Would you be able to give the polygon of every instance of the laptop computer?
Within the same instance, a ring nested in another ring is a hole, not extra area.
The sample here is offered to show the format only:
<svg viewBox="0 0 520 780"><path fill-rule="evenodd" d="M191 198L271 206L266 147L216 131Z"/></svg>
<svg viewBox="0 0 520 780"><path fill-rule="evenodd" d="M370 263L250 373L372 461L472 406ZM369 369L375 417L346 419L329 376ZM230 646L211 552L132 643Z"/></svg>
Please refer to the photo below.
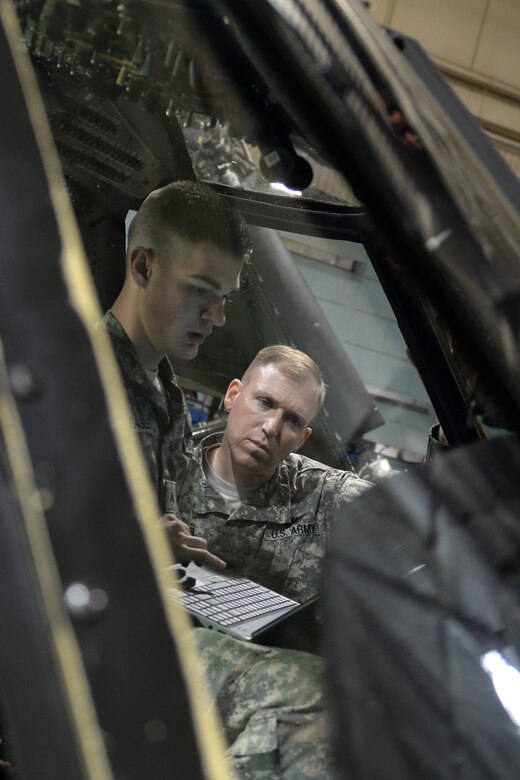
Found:
<svg viewBox="0 0 520 780"><path fill-rule="evenodd" d="M260 642L274 627L298 614L308 610L316 601L317 597L302 604L278 593L247 578L216 572L208 567L191 562L186 566L179 563L170 568L177 570L183 590L171 587L170 592L175 600L183 605L199 625L217 630L243 640Z"/></svg>

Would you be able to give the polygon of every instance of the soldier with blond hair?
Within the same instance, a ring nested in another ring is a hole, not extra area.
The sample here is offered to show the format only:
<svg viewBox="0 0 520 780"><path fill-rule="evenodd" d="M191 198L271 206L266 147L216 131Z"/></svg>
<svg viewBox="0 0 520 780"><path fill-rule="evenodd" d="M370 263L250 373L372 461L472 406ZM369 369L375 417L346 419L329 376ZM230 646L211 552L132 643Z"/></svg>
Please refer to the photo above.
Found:
<svg viewBox="0 0 520 780"><path fill-rule="evenodd" d="M172 538L177 557L197 560L197 551L192 549L193 539L204 538L209 551L225 562L228 570L256 581L300 602L310 599L319 593L322 565L331 525L340 507L356 498L371 485L351 472L333 468L297 453L312 432L310 424L322 406L326 390L318 365L308 355L288 345L273 345L261 350L240 379L232 379L224 398L224 405L229 414L224 433L207 435L195 452L192 462L193 506L189 528L177 526Z"/></svg>

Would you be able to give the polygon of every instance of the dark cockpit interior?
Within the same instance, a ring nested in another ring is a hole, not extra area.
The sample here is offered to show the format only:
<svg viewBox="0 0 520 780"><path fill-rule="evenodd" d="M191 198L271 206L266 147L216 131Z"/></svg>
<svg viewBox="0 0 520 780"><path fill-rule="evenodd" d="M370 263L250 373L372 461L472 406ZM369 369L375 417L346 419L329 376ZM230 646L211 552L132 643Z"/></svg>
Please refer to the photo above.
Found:
<svg viewBox="0 0 520 780"><path fill-rule="evenodd" d="M295 345L318 361L329 391L302 452L332 467L360 472L362 466L387 457L392 475L407 472L409 493L404 499L381 479L380 523L414 499L432 523L418 521L410 547L423 543L434 556L411 556L407 572L399 568L400 536L385 535L381 543L389 568L368 577L379 540L360 509L356 550L345 564L338 536L338 558L332 561L328 587L351 597L342 619L352 625L353 651L345 655L368 680L365 693L347 673L337 675L338 700L348 690L349 706L332 708L337 719L360 716L339 769L363 780L464 777L509 780L520 767L518 739L504 727L492 730L490 755L472 765L470 737L464 733L460 775L411 757L425 735L409 733L411 700L438 672L413 667L418 683L400 709L399 688L378 683L394 670L358 647L382 637L392 653L418 635L429 604L436 604L435 620L469 621L479 637L477 599L498 618L492 626L518 676L518 626L513 611L519 556L517 518L507 517L509 487L513 514L518 505L515 453L478 456L459 468L454 453L516 438L520 424L520 229L519 182L415 40L376 25L359 0L16 0L1 7L0 60L5 110L0 168L0 205L6 271L0 295L1 474L0 596L0 724L21 767L19 779L169 778L174 763L181 778L226 778L217 723L210 722L202 738L199 691L187 672L186 617L172 615L164 597L164 556L150 532L155 509L138 456L124 454L125 422L110 360L88 331L114 301L124 280L127 223L149 192L174 180L203 180L236 207L246 219L253 243L253 261L244 267L240 289L226 313L226 322L191 362L175 361L174 368L191 407L195 440L226 425L221 399L230 380L241 375L259 349L274 342ZM430 503L448 482L446 505L470 540L454 539L444 577L413 594L426 612L405 614L411 630L393 633L385 623L384 598L369 583L384 581L384 593L405 594L409 573L442 557L442 523ZM331 289L345 279L362 290L353 270L368 274L380 327L399 334L391 361L377 353L370 377L360 366L367 312L347 320L340 296L322 306L318 286L328 273ZM478 531L478 577L474 574L472 515L449 480L455 474L467 495L492 478L496 466L503 502L494 518L493 501L482 498L489 521L507 529L487 570L480 556L488 537ZM422 478L429 427L441 425L455 465ZM379 763L369 755L372 737L385 715L396 722L394 741L385 737ZM425 451L395 433L405 412ZM350 640L331 619L330 658L340 664L334 637ZM494 751L502 739L510 760L510 775ZM501 585L482 595L483 569ZM76 601L79 583L92 583L87 602ZM350 351L345 345L355 324L360 337ZM434 721L423 701L420 710L425 728ZM446 685L456 700L459 669ZM379 383L383 363L394 378ZM437 706L451 718L448 697ZM472 549L457 560L451 551ZM369 595L357 598L358 581Z"/></svg>

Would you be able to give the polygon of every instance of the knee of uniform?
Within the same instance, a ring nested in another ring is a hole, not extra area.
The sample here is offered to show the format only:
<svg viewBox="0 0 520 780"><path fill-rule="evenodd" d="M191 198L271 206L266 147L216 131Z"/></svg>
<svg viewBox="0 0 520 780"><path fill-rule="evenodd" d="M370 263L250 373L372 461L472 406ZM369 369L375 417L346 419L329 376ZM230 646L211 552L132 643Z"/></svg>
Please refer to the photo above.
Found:
<svg viewBox="0 0 520 780"><path fill-rule="evenodd" d="M193 633L198 651L198 657L207 681L215 697L219 696L225 688L229 689L236 684L237 680L261 659L265 655L269 654L270 648L256 645L239 640L210 629L200 628L194 628Z"/></svg>

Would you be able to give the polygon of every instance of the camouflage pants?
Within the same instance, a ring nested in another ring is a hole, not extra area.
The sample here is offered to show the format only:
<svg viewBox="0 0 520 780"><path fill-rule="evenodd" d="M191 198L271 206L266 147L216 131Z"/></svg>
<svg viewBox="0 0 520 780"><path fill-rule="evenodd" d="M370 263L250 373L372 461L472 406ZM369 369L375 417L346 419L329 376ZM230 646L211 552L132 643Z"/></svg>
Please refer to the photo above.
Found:
<svg viewBox="0 0 520 780"><path fill-rule="evenodd" d="M333 780L329 742L328 717L323 705L323 662L321 658L302 651L277 649L239 641L210 630L197 628L195 632L207 680L216 703L229 747L227 755L239 780Z"/></svg>

